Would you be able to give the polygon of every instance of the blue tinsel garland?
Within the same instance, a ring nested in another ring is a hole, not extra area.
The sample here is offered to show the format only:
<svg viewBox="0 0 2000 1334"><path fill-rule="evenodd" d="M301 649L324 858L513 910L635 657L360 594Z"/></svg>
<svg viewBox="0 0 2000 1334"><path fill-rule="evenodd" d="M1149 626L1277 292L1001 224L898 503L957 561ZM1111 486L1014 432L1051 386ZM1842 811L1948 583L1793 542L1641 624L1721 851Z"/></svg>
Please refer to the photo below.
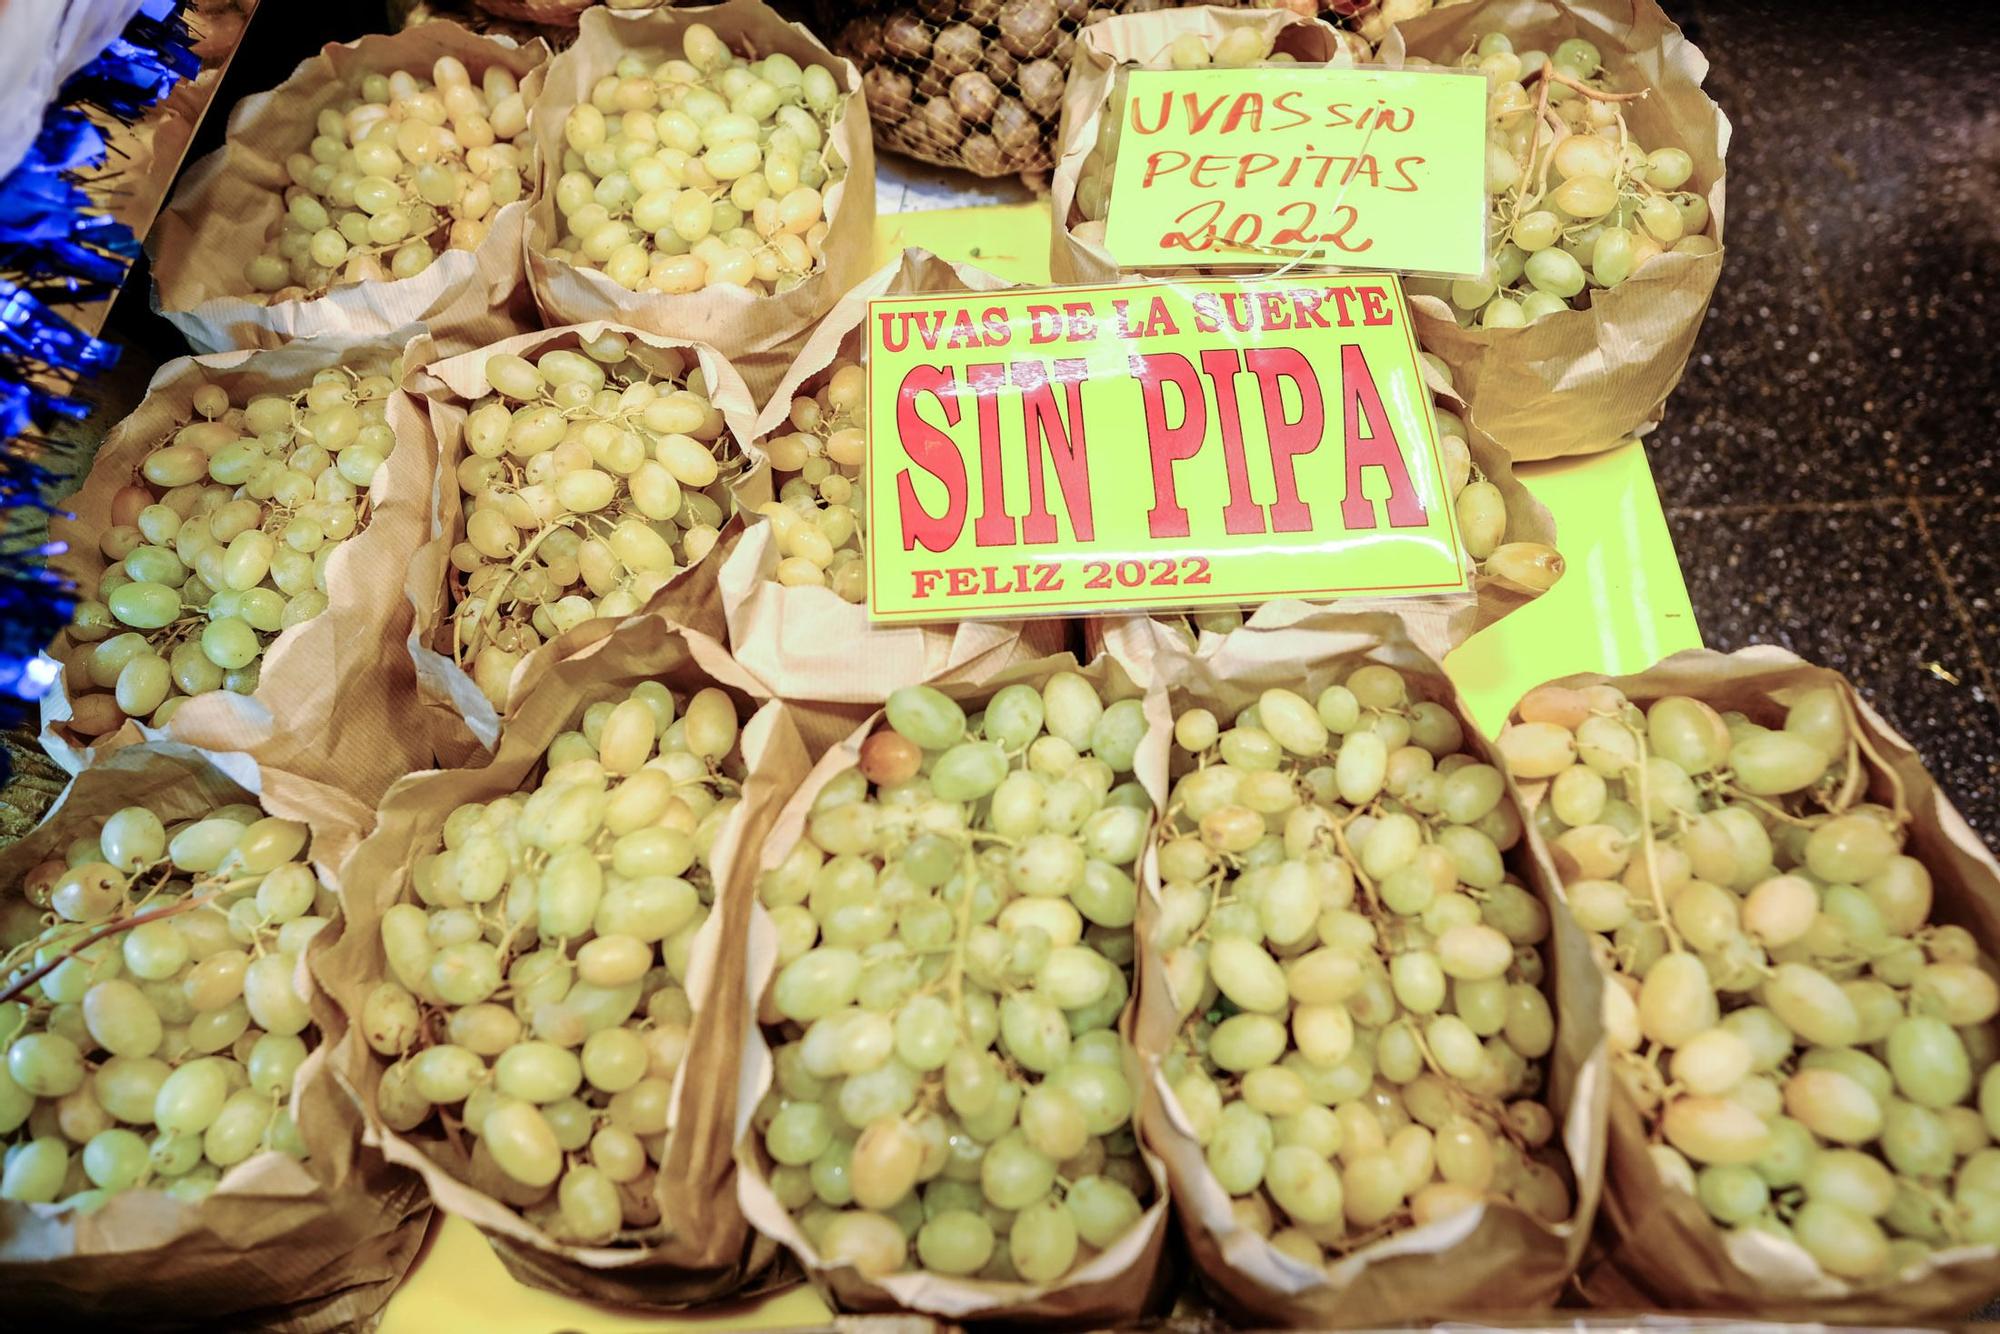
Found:
<svg viewBox="0 0 2000 1334"><path fill-rule="evenodd" d="M0 511L48 510L56 476L37 459L53 447L39 435L60 419L78 420L88 411L53 388L105 369L117 360L117 346L81 333L51 306L111 300L139 252L138 238L89 197L78 175L105 162L107 143L100 118L132 123L200 67L178 0L149 0L123 33L63 85L27 155L0 184ZM16 538L0 538L0 721L11 723L52 685L59 668L41 652L64 626L74 606L74 591L48 569L49 544Z"/></svg>

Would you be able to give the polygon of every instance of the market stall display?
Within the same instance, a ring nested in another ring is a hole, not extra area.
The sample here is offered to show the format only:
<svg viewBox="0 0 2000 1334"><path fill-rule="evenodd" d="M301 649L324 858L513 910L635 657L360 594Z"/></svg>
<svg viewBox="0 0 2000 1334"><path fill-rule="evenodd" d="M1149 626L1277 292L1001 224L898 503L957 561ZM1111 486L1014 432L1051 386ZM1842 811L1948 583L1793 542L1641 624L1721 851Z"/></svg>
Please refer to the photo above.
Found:
<svg viewBox="0 0 2000 1334"><path fill-rule="evenodd" d="M668 1306L728 1295L758 1281L774 1254L735 1211L729 1176L747 913L726 906L735 860L758 847L776 809L772 773L809 762L793 725L713 641L656 617L635 617L588 649L547 666L487 766L412 775L389 792L347 870L368 892L349 898L347 930L311 964L341 1012L334 1058L390 1159L420 1172L439 1207L477 1223L523 1279L573 1294Z"/></svg>
<svg viewBox="0 0 2000 1334"><path fill-rule="evenodd" d="M1165 1228L1164 1186L1133 1125L1143 1075L1125 1038L1133 992L1135 873L1158 797L1130 776L1153 736L1144 703L1126 675L1102 661L1085 677L1062 658L1020 668L977 690L906 686L804 779L780 816L755 880L757 949L750 981L763 1031L747 1055L748 1084L763 1100L740 1108L739 1191L752 1223L788 1246L840 1310L910 1310L959 1319L1130 1320L1152 1302Z"/></svg>
<svg viewBox="0 0 2000 1334"><path fill-rule="evenodd" d="M816 30L748 0L697 7L476 0L499 30L545 24L549 45L470 30L403 5L410 27L327 47L234 116L151 237L160 308L197 346L103 439L73 513L54 524L81 599L47 662L44 744L75 775L63 801L0 864L0 1275L36 1317L132 1327L205 1321L300 1331L365 1325L407 1276L433 1207L515 1282L579 1303L565 1327L691 1311L808 1284L832 1314L983 1326L1130 1325L1183 1300L1265 1327L1547 1319L1559 1300L1603 1309L1879 1322L1949 1319L2000 1293L2000 866L1839 675L1771 651L1674 657L1639 675L1518 687L1631 646L1510 640L1480 709L1460 690L1482 632L1515 627L1629 553L1561 543L1528 460L1592 452L1649 428L1677 382L1721 264L1727 121L1700 87L1707 64L1651 0L1094 8L1076 0L878 3L822 14ZM1128 80L1196 71L1260 107L1254 78L1450 78L1488 267L1333 272L1307 249L1135 272L1112 258L1110 223L1146 184L1118 165ZM875 142L986 176L1051 171L1047 210L1011 218L949 258L874 242ZM1018 271L1022 216L1060 287L1012 287L979 259ZM1289 577L1346 552L1415 549L1365 572Z"/></svg>
<svg viewBox="0 0 2000 1334"><path fill-rule="evenodd" d="M1606 1212L1616 1241L1600 1281L1615 1293L1628 1283L1675 1305L1885 1321L1941 1319L1986 1298L1996 1247L1991 1177L2000 1062L1993 1026L2000 996L1990 965L2000 872L1908 748L1838 675L1775 650L1681 654L1634 678L1566 680L1528 693L1496 745L1534 803L1542 853L1605 973L1604 1028L1617 1078Z"/></svg>
<svg viewBox="0 0 2000 1334"><path fill-rule="evenodd" d="M359 834L365 811L339 793L261 769L246 758L154 742L125 748L85 769L39 829L3 853L5 1063L0 1065L0 1124L11 1141L0 1181L0 1270L16 1312L48 1319L174 1323L194 1304L209 1318L308 1331L366 1319L387 1299L421 1241L429 1206L416 1178L361 1150L357 1117L326 1064L324 1005L299 960L342 913L334 867Z"/></svg>
<svg viewBox="0 0 2000 1334"><path fill-rule="evenodd" d="M419 323L451 351L493 341L528 325L521 234L537 184L523 134L525 109L538 97L547 48L470 34L455 25L439 24L327 46L271 91L247 98L231 112L226 146L192 166L148 239L159 310L202 352L283 345L293 339L318 336L380 337ZM438 77L443 91L424 91L417 76Z"/></svg>
<svg viewBox="0 0 2000 1334"><path fill-rule="evenodd" d="M1167 817L1156 828L1141 895L1139 1052L1148 1069L1147 1136L1164 1158L1204 1284L1238 1318L1266 1325L1393 1324L1419 1309L1428 1316L1534 1308L1552 1301L1581 1256L1602 1179L1605 1050L1592 1014L1600 988L1582 941L1533 853L1512 786L1439 668L1413 647L1393 619L1322 614L1270 632L1240 631L1216 654L1197 658L1161 629L1132 626L1110 643L1114 658L1149 654L1157 710L1172 721Z"/></svg>
<svg viewBox="0 0 2000 1334"><path fill-rule="evenodd" d="M160 369L137 411L109 432L80 491L50 529L69 549L55 564L86 594L52 651L64 661L62 680L42 701L43 745L72 772L108 749L152 738L254 753L259 759L371 799L428 755L418 740L386 744L362 718L386 716L411 690L409 671L381 652L407 633L393 593L422 535L435 456L417 415L393 396L405 343L390 340L300 340L284 348L179 359Z"/></svg>
<svg viewBox="0 0 2000 1334"><path fill-rule="evenodd" d="M1657 423L1661 406L1679 382L1723 264L1725 163L1730 122L1702 87L1708 64L1652 0L1479 0L1438 9L1394 29L1409 58L1449 67L1470 59L1494 84L1487 184L1494 198L1490 273L1461 285L1410 284L1422 344L1450 364L1461 392L1479 404L1478 421L1519 461L1598 451ZM1532 72L1520 54L1540 51L1546 60Z"/></svg>
<svg viewBox="0 0 2000 1334"><path fill-rule="evenodd" d="M632 13L596 8L584 14L577 41L550 64L532 135L543 178L526 237L530 278L538 305L557 323L608 319L669 336L696 332L731 360L761 398L782 371L804 330L868 271L867 241L875 210L872 144L856 71L757 0L729 0L722 5Z"/></svg>
<svg viewBox="0 0 2000 1334"><path fill-rule="evenodd" d="M736 503L732 492L761 480L740 443L750 435L752 400L731 366L710 348L600 322L527 334L426 366L411 387L424 397L440 458L430 536L409 566L408 593L415 611L410 648L424 702L435 714L443 752L469 740L491 751L519 681L535 674L529 660L566 656L580 635L594 636L618 619L642 609L681 572L709 558Z"/></svg>

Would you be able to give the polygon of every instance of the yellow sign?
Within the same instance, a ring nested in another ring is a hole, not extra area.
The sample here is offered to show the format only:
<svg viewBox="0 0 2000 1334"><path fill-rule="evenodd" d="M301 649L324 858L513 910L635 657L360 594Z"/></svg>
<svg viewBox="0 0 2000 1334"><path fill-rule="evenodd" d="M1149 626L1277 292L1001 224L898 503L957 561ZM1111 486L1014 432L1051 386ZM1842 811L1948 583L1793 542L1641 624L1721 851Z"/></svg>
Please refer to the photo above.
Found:
<svg viewBox="0 0 2000 1334"><path fill-rule="evenodd" d="M870 302L866 337L870 433L867 468L868 606L875 621L912 621L1247 603L1274 598L1436 593L1467 588L1467 574L1404 296L1394 276L1345 274L883 297Z"/></svg>
<svg viewBox="0 0 2000 1334"><path fill-rule="evenodd" d="M1237 264L1266 267L1290 259L1368 269L1475 276L1485 269L1487 80L1480 74L1307 66L1129 72L1125 92L1104 114L1116 117L1116 154L1105 244L1121 267Z"/></svg>

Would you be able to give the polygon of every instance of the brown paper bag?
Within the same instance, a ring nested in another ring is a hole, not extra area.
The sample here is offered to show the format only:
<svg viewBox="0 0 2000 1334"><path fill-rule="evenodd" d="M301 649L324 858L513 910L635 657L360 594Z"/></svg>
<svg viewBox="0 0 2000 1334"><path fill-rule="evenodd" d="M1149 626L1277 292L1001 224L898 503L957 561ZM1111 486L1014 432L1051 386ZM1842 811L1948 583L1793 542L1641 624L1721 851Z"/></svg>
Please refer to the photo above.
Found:
<svg viewBox="0 0 2000 1334"><path fill-rule="evenodd" d="M1745 1228L1731 1234L1718 1227L1695 1199L1663 1182L1647 1150L1653 1136L1620 1081L1613 1079L1606 1192L1602 1216L1606 1255L1581 1278L1585 1297L1599 1304L1654 1304L1672 1309L1717 1311L1773 1319L1910 1325L1958 1319L2000 1295L2000 1255L1993 1246L1949 1248L1885 1283L1863 1287L1826 1275L1799 1247ZM1683 651L1633 676L1577 675L1554 683L1573 687L1608 682L1642 705L1666 695L1687 695L1767 724L1781 724L1787 698L1810 687L1835 687L1848 700L1864 744L1882 763L1870 762L1867 798L1890 805L1899 792L1911 815L1906 851L1923 862L1934 877L1933 921L1954 923L1972 932L1988 955L2000 947L2000 866L1927 772L1922 759L1838 672L1810 664L1781 649L1761 645L1727 655L1707 650Z"/></svg>
<svg viewBox="0 0 2000 1334"><path fill-rule="evenodd" d="M1679 382L1722 266L1724 252L1703 256L1669 253L1656 258L1616 288L1593 290L1589 309L1559 311L1519 330L1460 328L1446 303L1430 296L1413 299L1413 318L1422 345L1445 360L1483 428L1520 461L1602 451L1658 423L1663 403ZM1724 161L1731 132L1729 120L1701 87L1709 64L1652 0L1482 0L1443 8L1398 26L1410 56L1450 65L1485 32L1505 32L1519 49L1550 48L1569 36L1585 37L1599 45L1616 91L1648 90L1648 96L1622 108L1636 137L1649 148L1679 146L1693 157L1694 173L1687 188L1703 191L1712 212L1711 236L1724 241Z"/></svg>
<svg viewBox="0 0 2000 1334"><path fill-rule="evenodd" d="M455 657L452 615L460 598L459 580L448 559L452 547L464 537L463 497L455 470L465 454L464 427L470 404L492 392L484 371L488 357L505 353L532 359L547 351L576 347L609 331L632 338L637 359L657 370L647 351L691 351L702 370L712 403L725 419L725 436L747 460L737 488L750 498L768 497L768 484L742 443L752 438L755 413L750 393L729 363L706 344L654 335L623 325L596 321L519 335L475 350L434 361L422 340L409 349L407 386L424 401L439 450L426 539L407 566L406 595L415 612L407 644L433 745L446 763L466 763L474 748L490 751L497 745L501 716ZM717 550L658 592L649 608L719 639L723 633L719 606L715 604L713 568L723 561L735 532L726 529ZM588 621L536 650L517 668L507 713L519 709L527 684L552 663L605 636L612 624L602 618Z"/></svg>
<svg viewBox="0 0 2000 1334"><path fill-rule="evenodd" d="M1137 929L1142 973L1136 1041L1146 1072L1143 1129L1165 1163L1181 1219L1203 1281L1235 1319L1263 1326L1401 1326L1444 1318L1479 1319L1551 1305L1583 1255L1602 1180L1610 1075L1599 1015L1602 984L1584 939L1523 842L1507 860L1550 909L1549 971L1558 1021L1556 1045L1548 1059L1548 1094L1575 1188L1575 1211L1568 1222L1552 1227L1503 1201L1390 1236L1356 1250L1328 1270L1298 1264L1234 1220L1229 1197L1215 1178L1159 1066L1182 1027L1159 953L1150 947L1160 885L1155 856L1147 856ZM1144 670L1155 681L1148 701L1158 729L1168 729L1182 710L1200 705L1226 719L1253 703L1264 689L1280 686L1312 697L1363 660L1397 668L1417 694L1445 705L1459 720L1472 753L1497 766L1497 754L1479 733L1443 669L1413 646L1393 616L1323 613L1279 628L1238 631L1209 655L1193 656L1177 639L1156 630ZM1167 789L1166 747L1160 747L1149 783ZM1112 658L1119 661L1130 644L1113 643Z"/></svg>
<svg viewBox="0 0 2000 1334"><path fill-rule="evenodd" d="M1367 44L1352 34L1286 9L1241 9L1193 7L1130 13L1093 23L1079 32L1065 90L1052 180L1050 272L1059 285L1113 282L1124 272L1102 245L1072 234L1071 226L1082 218L1073 208L1084 160L1097 145L1104 128L1103 119L1121 65L1163 67L1167 49L1177 37L1193 32L1212 45L1229 32L1246 29L1272 36L1276 51L1292 55L1299 63L1351 65L1370 58Z"/></svg>
<svg viewBox="0 0 2000 1334"><path fill-rule="evenodd" d="M1167 1229L1166 1180L1142 1137L1140 1150L1153 1174L1155 1197L1140 1220L1122 1238L1052 1286L959 1279L915 1270L871 1279L849 1266L827 1266L767 1182L769 1163L752 1118L775 1079L773 1056L758 1019L761 1002L777 970L777 930L756 895L759 875L777 864L802 837L813 800L833 777L856 766L861 743L875 730L881 715L874 712L807 772L802 764L793 776L793 793L769 830L758 857L739 865L726 890L750 905L742 1067L736 1126L737 1190L743 1212L755 1229L787 1247L832 1307L841 1312L927 1316L956 1323L1055 1322L1067 1327L1123 1327L1162 1307L1174 1277L1162 1265ZM1117 663L1103 658L1082 669L1066 654L1014 666L980 683L936 683L946 693L971 709L1004 686L1018 682L1039 686L1057 672L1079 669L1108 700L1138 697L1141 689ZM1141 747L1137 769L1163 768L1167 732L1156 727ZM1128 1042L1139 999L1127 1006L1119 1029ZM1140 1089L1140 1070L1128 1049L1127 1076ZM1158 804L1165 794L1148 783L1148 790Z"/></svg>
<svg viewBox="0 0 2000 1334"><path fill-rule="evenodd" d="M227 1172L215 1192L198 1205L183 1205L160 1191L141 1189L115 1195L95 1213L80 1216L48 1206L0 1203L0 1279L11 1318L25 1322L68 1320L93 1330L277 1330L300 1334L350 1330L367 1326L415 1258L430 1213L416 1178L359 1147L360 1117L326 1068L327 1038L299 1070L290 1105L310 1154L303 1162L277 1152L261 1152ZM143 804L167 821L198 817L222 805L260 798L267 811L311 824L313 860L325 884L338 885L326 868L358 838L368 810L339 792L260 767L246 756L209 753L168 741L129 746L90 762L38 829L0 854L0 879L15 896L26 873L127 805Z"/></svg>
<svg viewBox="0 0 2000 1334"><path fill-rule="evenodd" d="M1439 661L1479 631L1539 596L1475 566L1472 594L1394 598L1354 598L1316 604L1287 599L1262 604L1251 610L1244 625L1252 629L1280 628L1329 606L1349 614L1380 612L1398 616L1414 646ZM1428 360L1422 370L1440 408L1459 417L1476 472L1501 490L1507 513L1506 541L1558 545L1553 515L1532 495L1515 474L1509 456L1479 426L1450 383ZM1121 638L1119 628L1137 617L1092 617L1084 622L1086 650L1095 655L1117 639L1128 664L1143 664L1150 657L1149 631ZM1228 633L1200 627L1190 614L1154 613L1151 619L1173 628L1200 656L1216 652Z"/></svg>
<svg viewBox="0 0 2000 1334"><path fill-rule="evenodd" d="M1041 658L1064 648L1064 626L1057 620L970 621L922 625L873 625L861 605L849 603L825 587L785 587L774 580L778 554L764 522L751 517L751 526L718 573L732 653L777 695L792 700L878 702L900 686L939 679L983 676L1016 661ZM1006 286L1003 280L970 266L954 265L923 250L908 250L841 298L814 329L758 416L753 439L760 442L785 428L794 395L818 389L823 374L840 358L860 360L862 327L870 298L924 292L994 291Z"/></svg>
<svg viewBox="0 0 2000 1334"><path fill-rule="evenodd" d="M429 752L405 723L414 699L414 680L397 647L408 629L408 612L394 595L410 558L423 540L435 451L426 422L399 394L389 400L397 442L369 487L370 521L344 543L329 565L327 612L277 635L263 654L258 688L248 697L221 690L190 699L161 731L134 719L94 741L65 725L75 715L66 677L41 700L42 745L58 763L74 773L90 756L146 739L169 739L220 751L238 751L372 802L394 779L429 762ZM386 372L404 349L400 335L369 342L328 338L302 341L280 350L232 352L172 361L158 371L138 409L109 432L69 513L51 521L52 536L69 546L55 568L90 589L108 564L97 542L109 525L113 500L152 448L194 418L192 395L205 384L221 385L238 406L258 392L295 393L328 367L347 366L366 374ZM50 651L62 657L75 645L65 630Z"/></svg>
<svg viewBox="0 0 2000 1334"><path fill-rule="evenodd" d="M659 1166L654 1194L662 1212L664 1235L652 1245L577 1246L559 1241L465 1180L466 1152L431 1123L405 1135L387 1128L375 1110L375 1094L385 1065L350 1024L371 989L387 975L378 924L388 907L410 899L409 868L418 856L437 847L444 818L461 802L490 800L538 782L545 750L559 732L575 726L587 704L620 697L641 680L664 681L682 697L713 684L729 691L744 716L764 698L760 686L732 663L719 643L654 616L632 617L603 639L549 669L507 724L494 759L483 768L433 771L403 779L384 798L375 830L342 868L350 889L345 928L329 947L315 952L310 966L337 1006L332 1062L365 1111L368 1141L394 1162L419 1172L437 1206L478 1226L517 1280L574 1297L648 1306L676 1306L753 1292L771 1284L775 1246L751 1235L736 1206L731 1179L740 1035L747 1020L742 976L747 910L721 891L697 939L687 988L696 1013L686 1060L676 1075L667 1154ZM715 885L727 884L738 861L754 856L797 773L811 761L786 707L767 702L745 726L740 744L748 770L741 804L712 855Z"/></svg>
<svg viewBox="0 0 2000 1334"><path fill-rule="evenodd" d="M632 13L596 8L583 14L576 43L551 63L528 130L541 156L543 178L527 222L528 271L536 300L550 323L612 320L672 338L701 339L728 357L761 401L784 370L809 326L866 274L872 256L875 209L873 149L858 74L850 63L832 55L803 26L786 21L758 0L728 0L718 5ZM678 56L682 30L695 21L711 27L733 51L758 57L775 52L830 70L846 94L844 109L827 133L827 156L846 165L846 176L824 188L828 225L824 266L790 291L759 297L742 288L718 286L684 295L630 291L595 269L580 268L545 255L562 232L553 194L565 151L564 124L568 114L628 50L662 49Z"/></svg>
<svg viewBox="0 0 2000 1334"><path fill-rule="evenodd" d="M145 241L154 276L153 306L202 352L284 345L294 339L324 335L378 337L411 325L425 325L445 353L478 346L534 325L521 248L532 194L497 211L485 240L473 251L444 250L425 271L407 279L345 284L311 299L267 303L250 292L243 266L273 246L284 214L285 157L307 148L318 112L349 96L362 74L409 70L427 79L433 62L447 54L461 59L476 80L495 64L513 71L531 108L537 96L549 49L539 41L520 47L507 38L475 35L454 24L437 23L323 47L273 90L244 99L230 114L225 147L192 165ZM523 175L530 192L535 178L532 162Z"/></svg>

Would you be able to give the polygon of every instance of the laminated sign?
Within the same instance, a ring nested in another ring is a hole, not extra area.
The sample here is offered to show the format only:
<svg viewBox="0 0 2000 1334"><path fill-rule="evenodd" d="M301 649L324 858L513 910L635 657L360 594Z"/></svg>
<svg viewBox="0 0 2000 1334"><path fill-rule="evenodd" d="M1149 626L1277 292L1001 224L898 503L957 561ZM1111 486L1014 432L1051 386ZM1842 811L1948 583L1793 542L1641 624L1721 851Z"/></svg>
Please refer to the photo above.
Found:
<svg viewBox="0 0 2000 1334"><path fill-rule="evenodd" d="M1268 267L1273 259L1471 277L1485 268L1487 84L1482 74L1290 65L1180 71L1134 70L1105 114L1114 117L1115 167L1104 244L1122 268L1238 264Z"/></svg>
<svg viewBox="0 0 2000 1334"><path fill-rule="evenodd" d="M1275 598L1437 593L1465 589L1468 577L1403 292L1391 275L1345 274L882 297L869 302L866 348L869 404L867 548L869 616L881 622L1249 603Z"/></svg>

